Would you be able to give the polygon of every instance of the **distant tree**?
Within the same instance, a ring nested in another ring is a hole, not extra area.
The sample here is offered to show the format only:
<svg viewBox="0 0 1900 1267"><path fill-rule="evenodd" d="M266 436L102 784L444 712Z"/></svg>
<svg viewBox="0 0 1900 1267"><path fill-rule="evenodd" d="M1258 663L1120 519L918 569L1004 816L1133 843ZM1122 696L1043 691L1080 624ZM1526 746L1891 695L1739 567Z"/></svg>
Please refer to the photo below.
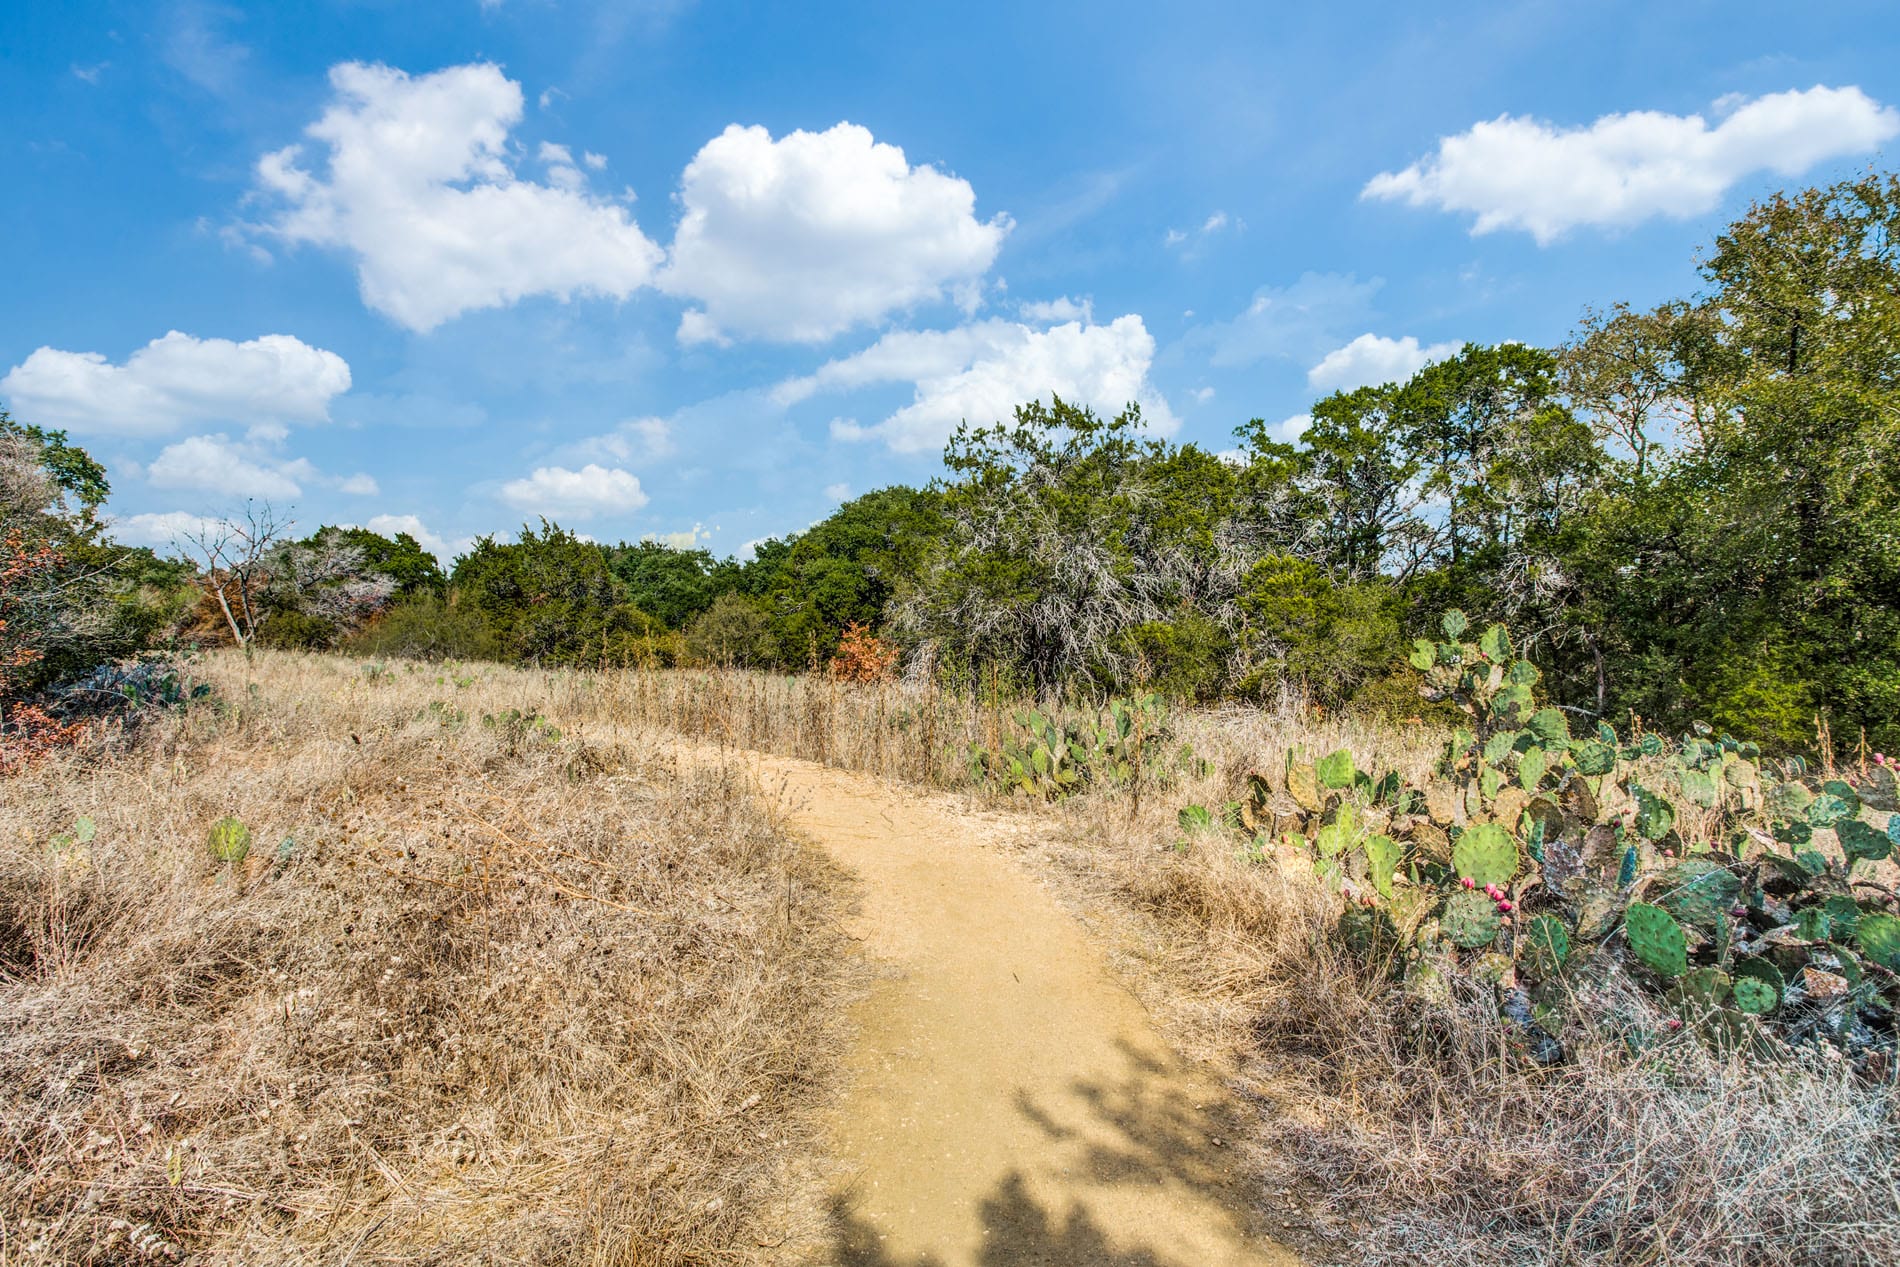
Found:
<svg viewBox="0 0 1900 1267"><path fill-rule="evenodd" d="M7 586L7 639L32 652L10 671L16 688L23 690L89 670L100 662L133 654L166 619L170 593L176 590L181 569L163 564L148 551L129 550L109 543L97 510L111 490L103 468L62 433L19 424L0 410L0 539L7 540L15 571ZM28 558L34 565L18 571Z"/></svg>
<svg viewBox="0 0 1900 1267"><path fill-rule="evenodd" d="M703 664L748 668L768 667L775 662L775 643L771 636L766 615L759 602L730 591L720 595L709 608L694 618L685 629L686 648L694 660Z"/></svg>
<svg viewBox="0 0 1900 1267"><path fill-rule="evenodd" d="M929 491L898 487L876 491L852 500L778 549L777 543L766 543L755 556L756 565L771 574L761 593L779 660L787 664L827 663L835 654L843 630L853 622L875 632L884 627L888 607L900 584L916 573L922 553L938 531L935 495Z"/></svg>
<svg viewBox="0 0 1900 1267"><path fill-rule="evenodd" d="M313 547L321 541L329 544L326 548L346 547L357 551L363 572L387 577L394 585L394 597L408 599L427 593L440 596L446 593L447 577L435 555L423 548L411 533L401 532L389 537L362 527L326 527L304 540L303 545Z"/></svg>
<svg viewBox="0 0 1900 1267"><path fill-rule="evenodd" d="M715 564L709 551L678 549L651 540L633 544L623 544L605 549L608 566L623 585L629 601L670 628L678 629L710 606L719 590L714 578Z"/></svg>
<svg viewBox="0 0 1900 1267"><path fill-rule="evenodd" d="M454 600L481 613L509 658L546 663L623 663L653 659L670 662L678 650L677 640L656 620L626 601L624 585L612 574L603 548L543 519L539 531L525 525L515 542L505 543L483 536L457 562L449 580Z"/></svg>
<svg viewBox="0 0 1900 1267"><path fill-rule="evenodd" d="M1021 671L1041 696L1087 681L1133 683L1153 669L1132 630L1171 621L1181 607L1206 610L1227 637L1239 626L1233 599L1253 544L1228 524L1242 484L1229 466L1193 452L1176 452L1145 433L1137 405L1107 419L1058 399L1019 407L1013 424L957 431L945 453L951 475L939 491L942 527L897 608L896 629L913 641L929 642L953 663L1006 665Z"/></svg>
<svg viewBox="0 0 1900 1267"><path fill-rule="evenodd" d="M251 655L260 628L268 620L271 610L264 599L271 579L270 555L295 521L284 518L267 502L249 501L242 518L225 518L208 521L180 535L178 544L201 560L205 590L223 617L235 644Z"/></svg>
<svg viewBox="0 0 1900 1267"><path fill-rule="evenodd" d="M266 584L256 604L264 617L257 622L264 641L280 646L325 647L346 636L386 609L402 589L393 572L417 573L412 561L404 559L397 544L361 530L325 528L304 541L281 543L270 550L265 559ZM381 567L371 562L371 548L378 548L384 559ZM418 583L421 593L432 594L424 573Z"/></svg>

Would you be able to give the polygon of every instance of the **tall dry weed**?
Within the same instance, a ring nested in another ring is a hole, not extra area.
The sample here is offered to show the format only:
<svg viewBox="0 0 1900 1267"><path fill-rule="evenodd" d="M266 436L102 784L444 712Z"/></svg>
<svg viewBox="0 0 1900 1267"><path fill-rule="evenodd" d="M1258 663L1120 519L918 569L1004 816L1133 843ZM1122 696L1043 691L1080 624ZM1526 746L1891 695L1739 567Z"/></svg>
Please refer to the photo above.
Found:
<svg viewBox="0 0 1900 1267"><path fill-rule="evenodd" d="M124 751L50 760L0 786L0 1262L727 1263L775 1260L824 1235L809 1112L824 1092L841 971L841 877L783 835L737 773L715 767L684 769L599 711L600 693L577 679L493 668L372 670L343 660L270 653L210 662L222 703L161 724ZM227 814L243 819L254 841L242 862L219 863L206 848L207 827ZM57 844L84 815L91 839Z"/></svg>
<svg viewBox="0 0 1900 1267"><path fill-rule="evenodd" d="M1363 765L1423 778L1443 741L1430 727L1351 716L1314 717L1290 701L1277 708L1228 707L1176 716L1176 728L1210 769L1132 815L1128 798L1097 790L1049 810L1026 804L1017 839L1116 948L1130 980L1182 1050L1228 1070L1250 1113L1251 1149L1263 1189L1288 1189L1309 1214L1323 1256L1345 1262L1469 1265L1508 1263L1887 1264L1900 1240L1900 1096L1893 1085L1864 1085L1825 1055L1783 1066L1719 1059L1686 1035L1654 1052L1632 1053L1620 1035L1654 1006L1635 991L1606 988L1593 999L1564 1066L1540 1071L1510 1048L1493 1000L1475 991L1424 1007L1345 954L1333 930L1340 903L1304 868L1245 860L1230 837L1183 838L1174 814L1181 804L1238 798L1249 770L1276 768L1295 747L1310 757L1348 746ZM968 788L967 744L995 745L1020 701L959 695L912 682L856 687L819 679L716 672L630 675L614 682L633 715L680 733L943 786Z"/></svg>

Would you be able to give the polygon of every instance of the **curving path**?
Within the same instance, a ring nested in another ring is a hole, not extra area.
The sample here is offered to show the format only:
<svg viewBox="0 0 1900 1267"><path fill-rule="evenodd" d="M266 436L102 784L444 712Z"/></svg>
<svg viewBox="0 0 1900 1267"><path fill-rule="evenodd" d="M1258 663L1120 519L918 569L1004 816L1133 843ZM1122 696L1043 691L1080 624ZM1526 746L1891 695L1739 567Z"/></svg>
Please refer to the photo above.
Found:
<svg viewBox="0 0 1900 1267"><path fill-rule="evenodd" d="M1237 1162L1222 1144L1218 1115L1226 1098L1216 1079L1179 1063L1077 922L1013 859L985 840L981 824L877 778L754 753L747 763L799 830L863 880L863 901L853 929L875 970L876 981L855 1014L859 1036L831 1134L846 1176L834 1199L835 1263L848 1267L1287 1267L1300 1262L1289 1249L1250 1233Z"/></svg>

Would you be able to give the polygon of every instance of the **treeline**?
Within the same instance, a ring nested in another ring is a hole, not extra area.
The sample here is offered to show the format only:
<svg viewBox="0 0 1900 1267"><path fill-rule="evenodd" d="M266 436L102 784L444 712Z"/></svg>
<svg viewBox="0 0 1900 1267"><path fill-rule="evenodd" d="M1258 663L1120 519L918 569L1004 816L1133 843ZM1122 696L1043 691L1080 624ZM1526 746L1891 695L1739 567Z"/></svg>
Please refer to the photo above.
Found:
<svg viewBox="0 0 1900 1267"><path fill-rule="evenodd" d="M337 528L254 552L248 582L211 557L183 624L265 644L347 647L366 655L450 655L578 664L712 663L797 669L828 664L847 625L860 625L903 650L905 672L1052 695L1154 688L1189 699L1260 698L1291 690L1320 704L1415 712L1417 698L1394 669L1416 635L1453 607L1521 629L1556 702L1583 715L1675 727L1695 719L1787 747L1814 747L1819 720L1836 742L1900 748L1900 177L1871 177L1765 201L1720 235L1703 257L1701 293L1652 309L1589 313L1565 346L1472 345L1403 382L1339 393L1317 402L1299 443L1283 443L1258 419L1239 429L1240 448L1222 455L1149 437L1135 408L1108 419L1059 400L1022 406L1011 421L960 430L945 451L946 474L926 489L890 488L856 499L804 533L761 543L744 562L652 543L597 545L545 521L511 541L482 538L445 573L413 540ZM152 594L180 577L148 552L126 552L116 602L151 623ZM70 471L53 482L89 516L104 486L73 485ZM16 426L9 433L72 466L76 449ZM234 589L256 617L248 629L227 612Z"/></svg>

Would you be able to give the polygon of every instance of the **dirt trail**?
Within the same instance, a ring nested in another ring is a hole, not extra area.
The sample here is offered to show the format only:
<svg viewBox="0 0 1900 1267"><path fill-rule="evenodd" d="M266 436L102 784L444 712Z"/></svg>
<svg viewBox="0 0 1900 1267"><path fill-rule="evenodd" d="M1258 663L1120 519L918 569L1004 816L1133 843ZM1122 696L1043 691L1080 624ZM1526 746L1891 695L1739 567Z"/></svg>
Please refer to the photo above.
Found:
<svg viewBox="0 0 1900 1267"><path fill-rule="evenodd" d="M835 1262L851 1267L1291 1267L1295 1254L1250 1232L1235 1159L1224 1145L1218 1113L1226 1097L1215 1079L1179 1063L1078 924L1013 858L984 841L980 824L879 780L783 757L748 758L766 792L782 796L793 824L864 881L863 909L853 930L876 970L877 982L856 1013L860 1036L832 1137L848 1176L837 1194Z"/></svg>

